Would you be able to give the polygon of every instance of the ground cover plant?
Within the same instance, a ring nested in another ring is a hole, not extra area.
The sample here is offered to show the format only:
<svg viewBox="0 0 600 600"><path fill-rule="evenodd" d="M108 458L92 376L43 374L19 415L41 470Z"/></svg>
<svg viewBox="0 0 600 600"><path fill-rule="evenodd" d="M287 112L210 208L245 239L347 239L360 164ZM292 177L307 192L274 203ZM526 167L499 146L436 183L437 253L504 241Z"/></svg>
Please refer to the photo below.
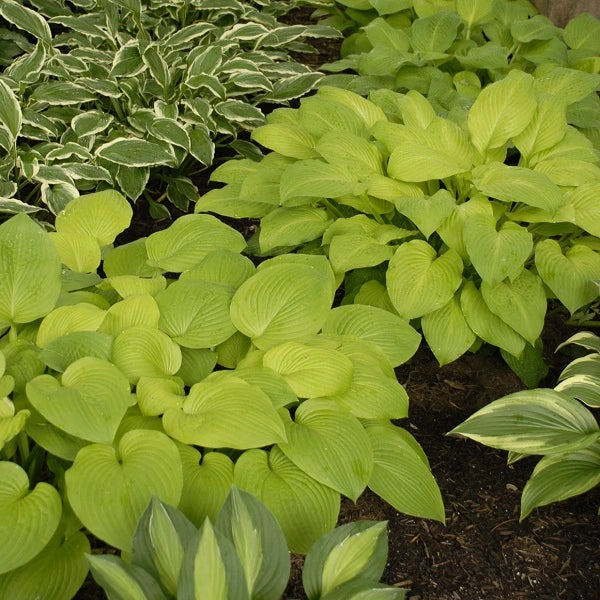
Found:
<svg viewBox="0 0 600 600"><path fill-rule="evenodd" d="M268 124L253 131L252 138L272 151L262 161L234 160L215 169L211 179L227 184L200 197L195 209L235 217L260 218L260 229L248 247L262 257L294 249L327 255L337 276L344 279L344 304L375 306L419 327L440 364L448 363L484 341L501 348L506 358L531 386L544 375L538 340L543 327L548 297L556 297L572 313L596 299L599 290L593 280L600 278L598 153L589 139L566 121L566 104L589 95L598 86L598 76L586 74L584 85L575 85L571 75L557 68L550 80L571 86L552 88L546 79L515 70L483 89L461 122L437 115L431 103L417 91L402 94L386 90L373 91L368 100L350 91L329 87L320 88L316 95L301 101L300 109L279 109L268 115Z"/></svg>
<svg viewBox="0 0 600 600"><path fill-rule="evenodd" d="M293 2L186 1L98 0L48 0L37 2L6 0L0 8L0 29L7 40L0 48L0 147L5 151L0 158L0 211L10 213L46 209L57 215L78 192L115 187L134 202L142 195L149 203L153 217L168 217L168 202L185 212L198 195L192 174L212 164L216 148L228 154L257 152L255 148L237 135L265 121L259 103L282 104L309 91L323 75L291 59L288 52L313 49L301 40L311 37L339 35L335 30L319 25L282 25L276 18L294 6Z"/></svg>
<svg viewBox="0 0 600 600"><path fill-rule="evenodd" d="M130 564L112 555L88 556L95 579L103 586L109 598L195 598L204 597L237 600L251 599L279 600L286 587L290 571L290 559L285 538L276 520L266 507L250 495L234 487L228 495L214 524L207 517L199 529L174 507L153 498L139 520L132 541ZM344 525L322 536L307 553L303 578L306 595L310 600L377 597L399 600L405 597L405 589L378 584L387 560L386 522L361 521Z"/></svg>
<svg viewBox="0 0 600 600"><path fill-rule="evenodd" d="M400 511L444 521L442 498L423 451L408 431L390 422L408 415L408 398L393 371L416 351L421 337L399 317L378 308L358 305L332 308L337 283L326 257L300 254L275 257L256 266L241 254L247 243L239 233L210 215L185 215L164 230L113 249L113 240L130 223L132 207L120 193L109 190L74 198L56 218L55 231L49 233L24 213L0 224L0 383L3 394L0 428L1 441L0 538L21 540L0 549L0 596L25 585L33 594L53 588L58 597L72 597L85 577L90 546L84 530L119 550L128 552L136 523L152 496L177 507L199 528L206 516L214 518L233 484L255 495L273 512L284 532L290 551L303 553L337 522L341 494L355 500L368 487Z"/></svg>
<svg viewBox="0 0 600 600"><path fill-rule="evenodd" d="M527 517L533 509L589 491L600 483L600 429L592 411L585 407L596 408L600 406L600 338L589 332L581 332L568 339L559 348L572 344L594 351L571 362L562 372L554 389L537 389L514 393L488 404L451 431L450 435L460 435L490 446L509 451L509 464L528 455L539 455L543 457L537 464L522 493L520 519Z"/></svg>

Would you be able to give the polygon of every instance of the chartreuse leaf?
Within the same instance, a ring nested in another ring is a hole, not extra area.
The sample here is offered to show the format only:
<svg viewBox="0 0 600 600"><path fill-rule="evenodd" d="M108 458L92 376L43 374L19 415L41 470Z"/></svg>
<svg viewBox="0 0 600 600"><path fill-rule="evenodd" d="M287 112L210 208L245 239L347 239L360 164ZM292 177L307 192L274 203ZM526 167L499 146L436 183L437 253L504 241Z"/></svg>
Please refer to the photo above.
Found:
<svg viewBox="0 0 600 600"><path fill-rule="evenodd" d="M572 314L579 308L592 301L598 296L598 289L593 281L600 278L600 255L589 248L580 244L575 244L564 254L558 242L552 239L545 239L537 244L535 254L535 262L538 273L544 282Z"/></svg>
<svg viewBox="0 0 600 600"><path fill-rule="evenodd" d="M360 521L345 524L326 534L315 543L306 557L302 577L305 590L309 599L322 598L343 584L353 580L361 580L362 584L378 582L385 568L388 553L387 542L387 522Z"/></svg>
<svg viewBox="0 0 600 600"><path fill-rule="evenodd" d="M297 246L321 237L324 232L332 222L327 213L324 209L315 207L280 207L265 215L261 221L259 244L262 252L267 252L279 246Z"/></svg>
<svg viewBox="0 0 600 600"><path fill-rule="evenodd" d="M581 100L596 90L600 84L600 75L593 73L588 73L579 70L561 67L556 66L550 71L535 80L534 84L534 88L537 93L554 94L567 104L571 104Z"/></svg>
<svg viewBox="0 0 600 600"><path fill-rule="evenodd" d="M431 196L422 198L409 196L401 196L394 200L394 204L399 212L409 218L419 229L427 239L440 225L455 210L456 202L453 196L446 189L442 189Z"/></svg>
<svg viewBox="0 0 600 600"><path fill-rule="evenodd" d="M567 196L569 203L573 206L575 213L574 223L586 231L597 237L600 237L600 208L597 199L600 192L600 184L596 182L581 185L570 191Z"/></svg>
<svg viewBox="0 0 600 600"><path fill-rule="evenodd" d="M526 340L489 309L480 292L472 281L468 281L463 288L460 299L461 308L467 324L471 330L486 342L501 348L515 356L520 356L525 346Z"/></svg>
<svg viewBox="0 0 600 600"><path fill-rule="evenodd" d="M376 343L385 353L393 367L399 366L408 360L413 356L419 345L421 337L407 322L391 312L371 306L356 304L334 308L330 313L323 327L324 334L352 335L364 340Z"/></svg>
<svg viewBox="0 0 600 600"><path fill-rule="evenodd" d="M60 600L73 597L84 582L88 571L88 565L84 554L91 552L89 540L82 532L77 532L60 543L50 542L48 546L33 559L26 564L5 574L0 577L0 597L7 598L18 598L22 600L35 600L40 597L49 600Z"/></svg>
<svg viewBox="0 0 600 600"><path fill-rule="evenodd" d="M386 120L385 114L381 108L372 102L353 92L338 87L324 86L319 89L318 94L319 97L335 102L350 109L354 114L358 116L367 128L371 128L378 120Z"/></svg>
<svg viewBox="0 0 600 600"><path fill-rule="evenodd" d="M63 211L57 215L55 225L57 232L91 236L96 239L99 246L104 246L113 242L117 235L123 231L129 226L133 213L130 203L118 192L114 190L105 190L99 192L78 197L70 201Z"/></svg>
<svg viewBox="0 0 600 600"><path fill-rule="evenodd" d="M246 336L237 330L234 334L215 348L217 356L217 363L226 368L234 369L247 354L252 344L251 340Z"/></svg>
<svg viewBox="0 0 600 600"><path fill-rule="evenodd" d="M533 509L542 506L581 494L597 486L600 482L600 448L597 442L588 447L565 455L552 456L545 456L539 461L524 488L521 501L521 521L530 514Z"/></svg>
<svg viewBox="0 0 600 600"><path fill-rule="evenodd" d="M161 275L149 277L140 277L133 275L122 275L112 277L104 280L103 285L107 285L111 287L124 299L130 296L141 295L149 295L154 296L167 287L167 282L165 277Z"/></svg>
<svg viewBox="0 0 600 600"><path fill-rule="evenodd" d="M460 357L473 345L477 337L468 325L460 305L459 296L455 294L448 304L424 316L421 321L423 333L429 347L442 367Z"/></svg>
<svg viewBox="0 0 600 600"><path fill-rule="evenodd" d="M517 277L511 280L506 280L493 287L484 280L480 288L483 299L490 310L528 341L531 345L535 344L543 329L547 303L545 291L540 278L524 268Z"/></svg>
<svg viewBox="0 0 600 600"><path fill-rule="evenodd" d="M0 225L0 324L27 323L42 317L52 310L60 293L61 283L60 273L61 267L59 255L44 230L23 213L13 217Z"/></svg>
<svg viewBox="0 0 600 600"><path fill-rule="evenodd" d="M159 327L181 346L192 348L209 348L221 343L234 334L236 330L230 318L230 304L234 289L224 284L214 283L198 279L188 279L183 281L176 281L156 296L156 302L160 310Z"/></svg>
<svg viewBox="0 0 600 600"><path fill-rule="evenodd" d="M62 509L62 502L56 489L47 483L38 483L32 491L26 473L16 462L0 461L0 539L13 541L9 544L5 542L0 548L0 574L6 573L23 565L40 553L48 543L59 525Z"/></svg>
<svg viewBox="0 0 600 600"><path fill-rule="evenodd" d="M523 227L507 220L497 231L494 217L490 214L474 214L464 223L464 242L471 261L481 278L491 286L495 286L511 274L519 270L528 258L533 248L533 242L532 235Z"/></svg>
<svg viewBox="0 0 600 600"><path fill-rule="evenodd" d="M160 431L134 430L124 434L118 445L118 450L109 445L93 444L80 450L72 466L64 473L68 500L75 513L87 529L104 541L122 550L129 551L136 523L153 495L167 503L177 505L180 499L183 482L181 460L175 443Z"/></svg>
<svg viewBox="0 0 600 600"><path fill-rule="evenodd" d="M255 272L255 267L250 259L230 250L224 249L213 250L203 258L197 266L192 269L183 272L180 277L180 280L195 279L226 285L236 289Z"/></svg>
<svg viewBox="0 0 600 600"><path fill-rule="evenodd" d="M270 123L254 129L251 134L251 138L263 146L284 156L299 159L304 159L315 158L317 155L314 149L315 143L314 137L310 134L298 123L287 122L285 123Z"/></svg>
<svg viewBox="0 0 600 600"><path fill-rule="evenodd" d="M355 500L360 496L368 481L373 467L373 457L369 441L360 422L348 412L333 401L320 399L304 401L296 410L294 421L286 418L287 443L279 443L279 447L290 460L316 480Z"/></svg>
<svg viewBox="0 0 600 600"><path fill-rule="evenodd" d="M387 423L373 421L364 425L373 450L374 460L373 472L367 486L396 509L410 515L438 520L443 523L445 519L444 508L440 491L432 474L425 454L414 438L405 430Z"/></svg>
<svg viewBox="0 0 600 600"><path fill-rule="evenodd" d="M112 336L116 336L130 327L143 326L154 328L158 328L160 316L160 311L157 303L153 296L149 294L136 294L127 297L111 306L106 313L99 330Z"/></svg>
<svg viewBox="0 0 600 600"><path fill-rule="evenodd" d="M414 21L411 28L411 43L414 50L418 53L441 53L445 52L456 38L458 27L460 23L460 18L457 13L448 11L440 11L428 16L419 18Z"/></svg>
<svg viewBox="0 0 600 600"><path fill-rule="evenodd" d="M196 533L196 528L180 511L153 496L148 506L141 516L136 527L131 546L131 562L143 568L155 578L172 596L176 595L181 567L183 562L185 548Z"/></svg>
<svg viewBox="0 0 600 600"><path fill-rule="evenodd" d="M179 370L182 360L181 349L167 335L160 330L145 326L137 326L126 329L116 337L113 347L113 362L126 376L131 384L136 384L141 376L156 377L163 377L173 375Z"/></svg>
<svg viewBox="0 0 600 600"><path fill-rule="evenodd" d="M185 397L184 385L183 381L176 377L170 379L141 376L138 381L136 388L137 403L142 414L146 416L155 416L163 414L168 408L181 406Z"/></svg>
<svg viewBox="0 0 600 600"><path fill-rule="evenodd" d="M7 397L12 385L11 376L0 378L0 451L5 444L17 436L24 428L31 413L28 409L20 410L15 414L15 407L12 401ZM10 384L8 393L7 390L7 383Z"/></svg>
<svg viewBox="0 0 600 600"><path fill-rule="evenodd" d="M105 257L103 263L103 269L106 277L111 278L124 275L133 275L143 277L151 277L162 271L158 268L149 266L147 263L148 257L145 244L146 238L140 238L132 242L118 246L110 251Z"/></svg>
<svg viewBox="0 0 600 600"><path fill-rule="evenodd" d="M231 488L233 481L234 466L232 460L225 454L218 452L205 452L203 456L194 447L181 444L178 444L183 467L184 483L179 508L198 528L207 516L214 522Z"/></svg>
<svg viewBox="0 0 600 600"><path fill-rule="evenodd" d="M494 0L456 0L456 11L467 25L468 30L472 29L473 25L477 25L485 22L489 20L493 13L494 4Z"/></svg>
<svg viewBox="0 0 600 600"><path fill-rule="evenodd" d="M340 498L337 492L315 480L289 460L278 447L273 447L270 452L256 449L247 451L238 458L234 471L234 484L256 496L273 514L284 532L290 552L305 553L320 536L335 527L340 507Z"/></svg>
<svg viewBox="0 0 600 600"><path fill-rule="evenodd" d="M54 425L69 434L90 441L107 444L111 443L121 420L130 404L130 390L128 381L114 365L102 359L91 357L84 357L71 364L62 375L61 382L49 375L40 375L27 384L26 389L28 399L35 409Z"/></svg>
<svg viewBox="0 0 600 600"><path fill-rule="evenodd" d="M268 396L259 389L241 380L233 378L215 382L201 382L194 385L180 408L168 408L163 415L163 426L169 435L181 442L212 448L226 447L240 449L244 449L263 446L286 440L284 427Z"/></svg>
<svg viewBox="0 0 600 600"><path fill-rule="evenodd" d="M263 358L263 365L271 369L283 377L296 396L303 398L307 398L339 394L345 391L349 386L352 378L353 368L351 361L343 354L337 350L312 346L294 342L287 342L268 349Z"/></svg>
<svg viewBox="0 0 600 600"><path fill-rule="evenodd" d="M559 455L583 449L600 438L600 429L591 412L579 402L551 389L534 389L511 394L492 402L475 413L449 433L461 435L495 448L528 454L538 454Z"/></svg>
<svg viewBox="0 0 600 600"><path fill-rule="evenodd" d="M461 283L463 266L462 260L456 251L450 249L438 257L436 252L427 242L420 240L414 240L403 244L398 248L390 261L386 276L387 280L387 289L391 300L399 315L408 320L421 316L438 309L448 303Z"/></svg>
<svg viewBox="0 0 600 600"><path fill-rule="evenodd" d="M101 261L101 250L96 239L89 235L80 233L68 232L52 232L47 234L60 255L61 262L74 272L81 273L90 273L95 272Z"/></svg>
<svg viewBox="0 0 600 600"><path fill-rule="evenodd" d="M489 149L501 147L511 138L522 132L530 123L535 111L537 104L534 92L534 80L532 76L518 70L511 70L506 77L485 87L478 96L470 110L467 121L472 143L483 155Z"/></svg>
<svg viewBox="0 0 600 600"><path fill-rule="evenodd" d="M244 571L250 597L268 600L278 600L287 586L290 568L290 561L285 538L282 531L275 518L259 500L234 486L231 490L220 512L215 528L230 541L235 547Z"/></svg>
<svg viewBox="0 0 600 600"><path fill-rule="evenodd" d="M600 22L589 13L584 13L578 15L569 21L565 27L563 34L563 38L568 47L574 49L583 48L595 51L596 53L600 52Z"/></svg>
<svg viewBox="0 0 600 600"><path fill-rule="evenodd" d="M328 163L349 166L356 172L362 175L368 175L374 173L383 174L383 158L381 153L377 147L366 139L347 132L336 131L332 131L325 134L321 137L316 145L316 150ZM346 152L343 154L338 153L340 147L346 148Z"/></svg>
<svg viewBox="0 0 600 600"><path fill-rule="evenodd" d="M182 357L181 365L176 375L181 378L186 386L190 387L194 384L202 380L213 371L217 361L217 354L213 350L207 349L193 349L182 347L180 348Z"/></svg>
<svg viewBox="0 0 600 600"><path fill-rule="evenodd" d="M243 568L234 546L228 539L219 532L215 531L210 521L206 519L195 537L187 547L179 583L178 598L185 600L192 600L196 598L205 597L217 600L248 600L249 596Z"/></svg>
<svg viewBox="0 0 600 600"><path fill-rule="evenodd" d="M37 347L44 348L53 341L61 337L70 333L84 331L96 331L101 326L107 312L92 304L86 303L78 303L78 304L59 307L47 314L41 323L37 334L36 341Z"/></svg>
<svg viewBox="0 0 600 600"><path fill-rule="evenodd" d="M327 273L315 267L305 264L274 264L258 271L238 288L231 302L231 319L235 327L250 338L257 347L265 350L280 343L293 340L302 340L318 332L326 319L333 299L333 286Z"/></svg>
<svg viewBox="0 0 600 600"><path fill-rule="evenodd" d="M186 215L177 219L168 229L151 234L146 241L146 247L148 255L148 265L158 267L167 271L178 272L193 268L210 252L220 248L240 252L245 248L246 243L242 235L213 216L202 214Z"/></svg>

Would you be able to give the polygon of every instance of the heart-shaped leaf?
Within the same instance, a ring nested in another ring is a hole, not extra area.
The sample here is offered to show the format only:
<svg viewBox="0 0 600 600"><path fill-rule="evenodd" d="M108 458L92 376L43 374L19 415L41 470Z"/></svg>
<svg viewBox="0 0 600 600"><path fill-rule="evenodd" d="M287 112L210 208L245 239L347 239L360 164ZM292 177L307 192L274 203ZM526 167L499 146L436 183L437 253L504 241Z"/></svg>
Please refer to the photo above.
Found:
<svg viewBox="0 0 600 600"><path fill-rule="evenodd" d="M47 420L70 435L94 442L111 444L120 422L130 403L130 390L128 381L114 365L102 359L91 357L84 357L71 364L62 375L61 382L49 375L41 375L27 384L26 389L28 400Z"/></svg>
<svg viewBox="0 0 600 600"><path fill-rule="evenodd" d="M136 395L139 408L142 414L146 416L154 416L163 414L168 408L181 406L185 398L185 394L183 381L176 377L170 379L164 378L158 378L142 376L138 381L136 388Z"/></svg>
<svg viewBox="0 0 600 600"><path fill-rule="evenodd" d="M121 301L115 303L109 308L99 329L113 336L117 336L125 330L131 327L142 326L154 328L158 328L160 316L160 310L154 297L149 294L136 294L126 297Z"/></svg>
<svg viewBox="0 0 600 600"><path fill-rule="evenodd" d="M161 432L147 430L134 430L124 434L119 443L118 450L108 445L93 444L80 450L72 466L65 473L65 478L68 500L78 518L97 537L122 550L129 551L136 524L153 495L166 503L177 505L180 499L183 482L181 461L176 444Z"/></svg>
<svg viewBox="0 0 600 600"><path fill-rule="evenodd" d="M105 317L106 311L92 304L84 302L73 305L61 306L55 309L46 316L41 323L37 334L36 341L37 347L44 348L53 341L70 333L84 331L97 331Z"/></svg>
<svg viewBox="0 0 600 600"><path fill-rule="evenodd" d="M17 464L6 461L0 461L0 540L14 540L11 544L4 543L0 547L0 575L23 565L40 553L49 542L58 526L62 511L62 502L56 489L47 483L38 483L32 491L26 472Z"/></svg>
<svg viewBox="0 0 600 600"><path fill-rule="evenodd" d="M60 372L64 372L70 364L84 357L94 357L103 359L109 361L112 355L113 337L104 333L88 331L78 331L60 337L55 339L46 346L39 354L39 358L52 369Z"/></svg>
<svg viewBox="0 0 600 600"><path fill-rule="evenodd" d="M60 255L61 262L74 272L83 273L91 273L96 271L101 261L101 250L96 238L88 234L72 232L54 232L47 234Z"/></svg>
<svg viewBox="0 0 600 600"><path fill-rule="evenodd" d="M446 190L442 189L429 197L420 198L408 196L403 196L395 200L394 202L398 211L414 222L424 236L428 239L439 226L455 209L456 202L452 195Z"/></svg>
<svg viewBox="0 0 600 600"><path fill-rule="evenodd" d="M179 281L184 281L188 279L196 279L204 281L222 284L236 289L247 279L254 273L255 269L254 265L250 259L230 250L222 249L217 249L206 255L197 266L192 269L183 272L180 277Z"/></svg>

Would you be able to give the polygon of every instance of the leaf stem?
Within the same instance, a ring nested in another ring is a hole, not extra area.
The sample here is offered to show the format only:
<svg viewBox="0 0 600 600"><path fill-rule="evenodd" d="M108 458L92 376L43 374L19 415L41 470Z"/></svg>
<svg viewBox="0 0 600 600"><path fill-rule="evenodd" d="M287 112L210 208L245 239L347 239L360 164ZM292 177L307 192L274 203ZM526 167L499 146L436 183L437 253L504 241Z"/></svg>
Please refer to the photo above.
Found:
<svg viewBox="0 0 600 600"><path fill-rule="evenodd" d="M335 216L339 218L343 218L343 216L341 213L329 200L324 198L323 201L324 204L330 212L332 212Z"/></svg>
<svg viewBox="0 0 600 600"><path fill-rule="evenodd" d="M582 320L570 319L565 322L566 325L573 326L600 328L600 320L589 320L591 321Z"/></svg>

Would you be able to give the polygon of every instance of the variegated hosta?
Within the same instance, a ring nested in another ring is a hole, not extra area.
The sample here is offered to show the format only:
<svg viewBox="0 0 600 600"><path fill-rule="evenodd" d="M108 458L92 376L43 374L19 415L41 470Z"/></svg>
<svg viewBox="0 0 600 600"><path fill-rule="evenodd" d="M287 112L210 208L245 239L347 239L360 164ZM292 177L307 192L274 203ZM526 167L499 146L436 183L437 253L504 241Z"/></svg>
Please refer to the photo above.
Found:
<svg viewBox="0 0 600 600"><path fill-rule="evenodd" d="M279 600L287 585L290 572L290 559L281 527L267 507L251 495L233 486L218 514L210 519L206 517L198 528L179 510L154 498L139 519L131 545L131 561L127 562L113 555L93 555L88 558L94 578L110 596L133 598L206 598L226 600L248 600L252 598ZM360 521L343 525L319 538L307 554L303 574L304 588L308 598L335 600L350 598L383 597L393 600L405 599L405 589L379 584L387 560L387 539L385 522Z"/></svg>
<svg viewBox="0 0 600 600"><path fill-rule="evenodd" d="M267 117L267 124L254 130L251 137L272 151L262 161L232 160L215 169L211 178L226 185L203 194L196 206L196 212L214 212L232 217L261 218L260 230L249 243L249 250L264 257L295 249L328 256L337 280L344 279L345 305L367 305L419 324L430 347L442 366L485 341L500 348L508 363L534 387L545 372L539 341L546 313L547 297L556 297L572 314L598 297L596 280L600 279L600 182L599 154L586 134L571 125L569 107L596 89L600 76L553 68L534 77L515 68L504 78L483 88L468 112L439 116L431 102L415 90L402 95L388 90L374 90L369 100L341 88L321 87L316 95L301 101L299 109L277 109ZM560 91L570 81L570 94L553 94L548 79L556 82Z"/></svg>
<svg viewBox="0 0 600 600"><path fill-rule="evenodd" d="M402 512L444 521L441 495L421 448L408 432L390 422L408 416L408 397L393 371L414 354L422 337L403 317L380 307L356 304L331 308L339 281L325 256L305 254L279 255L256 266L241 253L247 246L242 235L210 215L194 214L181 217L167 229L114 249L114 238L128 226L132 209L120 193L108 190L74 198L56 218L55 232L49 233L23 213L0 225L0 468L5 473L0 479L0 538L21 540L0 550L0 597L12 597L21 586L32 598L51 589L57 598L71 597L84 579L89 544L82 529L120 550L129 551L139 517L152 497L178 507L200 531L187 558L182 558L185 542L169 544L153 562L166 593L180 587L192 598L197 586L217 585L226 574L229 597L239 599L264 576L254 573L263 539L244 547L235 531L232 539L240 556L231 567L219 533L205 518L215 519L233 484L256 495L275 515L290 551L303 552L336 524L342 495L356 500L367 486ZM342 551L310 585L328 593L341 584L347 592L360 571ZM156 588L137 566L92 559L98 581L133 578L145 594ZM172 529L163 508L144 543L156 545ZM365 536L366 547L380 538L380 528ZM233 502L235 519L246 519L243 509ZM228 574L242 559L242 572ZM337 580L341 566L347 579Z"/></svg>
<svg viewBox="0 0 600 600"><path fill-rule="evenodd" d="M489 404L452 430L450 434L464 436L489 446L509 451L509 464L526 455L542 455L523 491L521 502L521 520L528 516L533 509L583 493L600 484L600 428L591 409L600 408L600 337L589 332L579 332L557 347L575 344L593 352L576 359L563 370L554 389L536 389L512 394Z"/></svg>
<svg viewBox="0 0 600 600"><path fill-rule="evenodd" d="M265 122L259 103L284 104L310 90L323 75L291 59L288 51L312 51L303 40L308 37L339 36L335 30L319 25L282 25L275 18L293 7L294 2L259 2L260 6L236 0L213 2L117 0L58 0L52 3L5 0L0 5L0 27L11 31L11 40L0 51L0 154L0 213L34 212L44 207L57 215L79 192L114 186L133 201L144 195L155 217L169 216L162 200L166 198L184 212L199 193L189 176L211 165L216 147L230 142L226 152L256 155L258 150L246 141L235 142L238 133Z"/></svg>

